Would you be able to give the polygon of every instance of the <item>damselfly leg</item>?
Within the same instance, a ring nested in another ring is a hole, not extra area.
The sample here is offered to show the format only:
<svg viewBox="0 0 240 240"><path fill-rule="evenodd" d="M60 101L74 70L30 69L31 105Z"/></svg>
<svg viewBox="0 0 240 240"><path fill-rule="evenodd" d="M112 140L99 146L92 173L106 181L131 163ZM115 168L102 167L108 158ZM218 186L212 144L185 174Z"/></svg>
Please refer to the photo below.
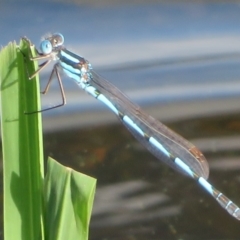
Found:
<svg viewBox="0 0 240 240"><path fill-rule="evenodd" d="M47 108L41 110L30 112L25 112L25 114L31 114L38 113L46 111L60 107L65 105L66 103L66 99L64 90L62 82L61 77L58 70L58 64L54 64L54 66L52 70L46 86L45 87L43 91L41 91L42 94L46 94L48 91L50 87L50 85L53 80L53 79L57 78L57 79L59 86L62 100L60 104ZM35 48L37 55L38 56L34 57L31 55L29 58L30 61L36 61L47 60L40 64L39 63L39 68L33 73L30 76L28 72L29 78L28 76L29 80L31 80L44 69L52 62L53 58L52 54L51 53L47 54L44 54L40 52ZM26 38L23 39L26 40L30 45L30 41Z"/></svg>

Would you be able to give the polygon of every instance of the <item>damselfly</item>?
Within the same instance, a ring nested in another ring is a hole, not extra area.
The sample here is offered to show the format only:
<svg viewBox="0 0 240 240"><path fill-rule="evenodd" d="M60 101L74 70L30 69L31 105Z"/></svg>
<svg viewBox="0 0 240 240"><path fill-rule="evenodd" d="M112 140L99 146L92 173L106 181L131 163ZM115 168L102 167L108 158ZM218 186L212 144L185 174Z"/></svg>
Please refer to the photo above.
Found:
<svg viewBox="0 0 240 240"><path fill-rule="evenodd" d="M116 114L120 120L133 135L140 142L154 155L159 159L181 173L194 179L231 215L240 221L240 208L222 193L210 184L207 180L209 173L209 169L207 161L201 152L192 144L157 120L143 112L138 106L134 104L117 88L100 76L93 70L91 64L84 58L66 49L63 44L65 39L62 34L57 33L44 38L40 45L40 51L37 57L30 60L47 60L39 65L39 69L29 78L31 79L52 61L56 61L52 71L47 85L43 93L47 92L55 74L61 90L63 103L54 107L62 106L66 103L65 96L59 71L60 68L84 90L91 95L102 102Z"/></svg>

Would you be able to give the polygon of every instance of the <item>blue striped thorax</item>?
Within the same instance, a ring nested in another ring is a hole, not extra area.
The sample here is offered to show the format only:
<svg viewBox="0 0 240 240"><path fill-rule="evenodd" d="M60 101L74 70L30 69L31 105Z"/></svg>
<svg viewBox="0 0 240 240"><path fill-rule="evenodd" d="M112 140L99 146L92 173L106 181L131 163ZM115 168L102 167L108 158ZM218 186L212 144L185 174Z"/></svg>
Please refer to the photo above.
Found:
<svg viewBox="0 0 240 240"><path fill-rule="evenodd" d="M86 60L84 58L73 53L64 48L58 52L57 56L59 59L59 63L61 66L63 70L67 75L75 80L79 84L86 84L90 82L92 77L90 70L92 69L91 64Z"/></svg>

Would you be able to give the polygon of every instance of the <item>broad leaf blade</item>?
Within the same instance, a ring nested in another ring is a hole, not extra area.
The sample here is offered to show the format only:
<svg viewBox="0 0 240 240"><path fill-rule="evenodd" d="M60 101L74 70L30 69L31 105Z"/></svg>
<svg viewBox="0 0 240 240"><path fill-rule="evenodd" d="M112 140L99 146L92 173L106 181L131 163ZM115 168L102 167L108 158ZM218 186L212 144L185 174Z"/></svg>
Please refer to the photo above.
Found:
<svg viewBox="0 0 240 240"><path fill-rule="evenodd" d="M45 202L45 227L46 239L63 240L77 240L75 239L84 240L88 240L88 230L92 207L96 184L96 179L90 177L63 166L53 160L54 159L49 158L48 163L48 170L45 182Z"/></svg>

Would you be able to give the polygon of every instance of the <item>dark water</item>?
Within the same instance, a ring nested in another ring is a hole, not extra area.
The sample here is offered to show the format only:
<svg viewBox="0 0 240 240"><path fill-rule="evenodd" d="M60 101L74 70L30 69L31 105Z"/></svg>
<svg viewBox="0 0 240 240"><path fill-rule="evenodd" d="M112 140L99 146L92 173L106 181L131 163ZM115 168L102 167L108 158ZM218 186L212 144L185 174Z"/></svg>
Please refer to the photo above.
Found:
<svg viewBox="0 0 240 240"><path fill-rule="evenodd" d="M240 233L239 222L225 212L212 197L207 194L197 183L190 179L182 176L163 164L144 149L128 132L122 125L114 124L109 126L91 127L84 129L77 129L45 135L45 154L53 157L68 166L97 178L97 190L90 229L90 239L194 239L239 239ZM240 165L240 113L209 117L205 117L193 119L189 118L185 120L168 122L167 125L188 139L199 145L210 163L210 182L236 203L240 203L240 177L239 173Z"/></svg>

